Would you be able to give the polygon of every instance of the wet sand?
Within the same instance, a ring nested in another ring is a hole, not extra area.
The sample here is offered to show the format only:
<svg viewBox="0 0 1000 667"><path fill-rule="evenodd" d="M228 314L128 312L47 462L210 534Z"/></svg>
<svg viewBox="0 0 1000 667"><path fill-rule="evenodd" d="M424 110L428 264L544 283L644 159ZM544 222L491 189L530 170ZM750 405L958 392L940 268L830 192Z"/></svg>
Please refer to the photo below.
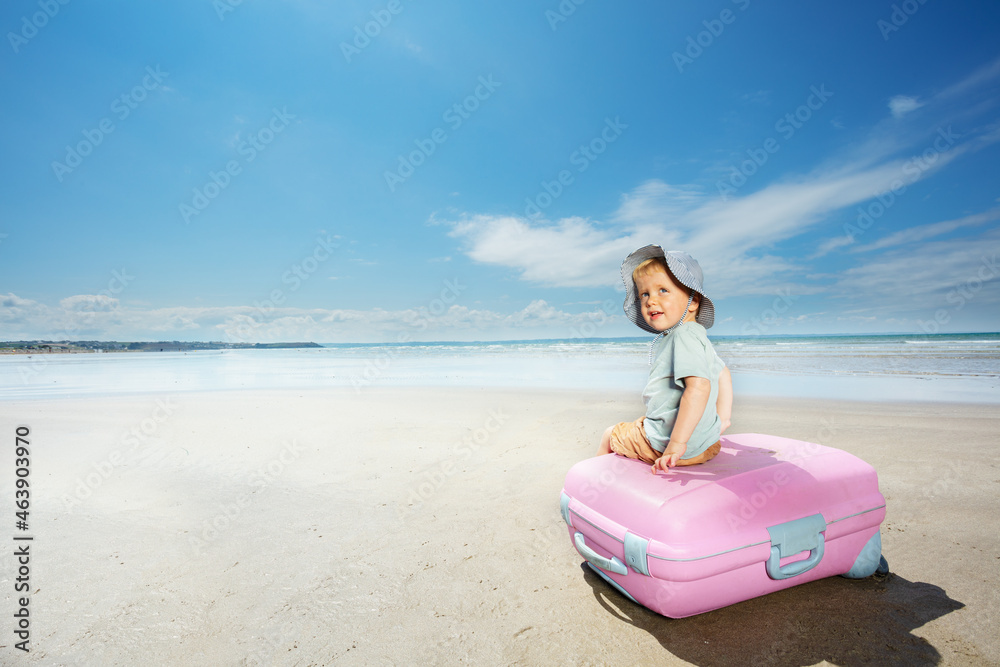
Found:
<svg viewBox="0 0 1000 667"><path fill-rule="evenodd" d="M0 652L22 664L101 665L535 664L858 665L998 664L1000 615L1000 472L996 450L1000 410L990 405L846 402L738 397L731 433L760 431L850 450L876 467L888 509L882 541L893 574L883 580L826 579L687 619L665 619L629 602L582 566L558 511L559 492L568 467L594 452L604 427L642 413L636 394L459 388L368 388L364 390L238 391L3 402L0 426L11 443L17 424L31 428L31 652L26 655L12 647L15 563L10 548L0 558L0 577L8 619ZM13 455L0 476L0 497L13 508ZM11 511L8 539L15 533Z"/></svg>

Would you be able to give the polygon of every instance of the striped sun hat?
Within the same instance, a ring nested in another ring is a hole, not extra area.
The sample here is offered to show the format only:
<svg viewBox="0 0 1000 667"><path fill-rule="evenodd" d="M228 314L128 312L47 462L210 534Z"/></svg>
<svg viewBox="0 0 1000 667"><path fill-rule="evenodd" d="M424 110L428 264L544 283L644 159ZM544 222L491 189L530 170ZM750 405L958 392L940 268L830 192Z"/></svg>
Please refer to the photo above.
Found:
<svg viewBox="0 0 1000 667"><path fill-rule="evenodd" d="M699 264L690 254L680 251L664 251L659 245L648 245L633 252L622 262L621 273L626 292L624 310L630 320L645 331L656 334L661 333L646 323L641 314L641 307L632 274L636 267L648 259L663 258L674 278L681 284L700 295L701 301L695 321L708 329L713 325L715 311L713 301L704 293L703 280L703 273Z"/></svg>

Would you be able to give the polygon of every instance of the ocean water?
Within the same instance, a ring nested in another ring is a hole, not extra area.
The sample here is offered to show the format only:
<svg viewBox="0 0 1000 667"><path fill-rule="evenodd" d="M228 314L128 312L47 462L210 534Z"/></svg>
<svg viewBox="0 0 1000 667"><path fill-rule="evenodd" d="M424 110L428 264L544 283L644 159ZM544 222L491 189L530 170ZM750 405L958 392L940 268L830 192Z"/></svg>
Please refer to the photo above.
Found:
<svg viewBox="0 0 1000 667"><path fill-rule="evenodd" d="M0 355L0 400L10 399L249 389L302 389L350 387L359 393L376 386L458 386L614 390L641 392L647 374L650 338L516 341L469 343L414 343L402 345L338 344L320 348L129 353ZM752 337L711 337L717 352L732 370L736 394L875 400L919 400L1000 403L1000 334Z"/></svg>

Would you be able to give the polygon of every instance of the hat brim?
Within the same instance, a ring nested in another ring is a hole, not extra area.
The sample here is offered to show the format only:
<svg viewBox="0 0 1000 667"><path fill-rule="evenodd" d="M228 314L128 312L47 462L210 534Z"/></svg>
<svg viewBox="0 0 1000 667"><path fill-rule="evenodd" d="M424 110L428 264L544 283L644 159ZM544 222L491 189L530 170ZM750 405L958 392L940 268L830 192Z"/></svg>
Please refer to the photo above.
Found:
<svg viewBox="0 0 1000 667"><path fill-rule="evenodd" d="M664 260L676 281L700 295L700 305L695 321L707 329L714 325L714 304L705 293L700 281L690 271L657 245L649 245L632 252L621 264L621 274L626 293L623 308L628 318L643 330L656 334L661 333L648 324L643 317L636 287L632 275L634 271L640 264L649 259L659 258Z"/></svg>

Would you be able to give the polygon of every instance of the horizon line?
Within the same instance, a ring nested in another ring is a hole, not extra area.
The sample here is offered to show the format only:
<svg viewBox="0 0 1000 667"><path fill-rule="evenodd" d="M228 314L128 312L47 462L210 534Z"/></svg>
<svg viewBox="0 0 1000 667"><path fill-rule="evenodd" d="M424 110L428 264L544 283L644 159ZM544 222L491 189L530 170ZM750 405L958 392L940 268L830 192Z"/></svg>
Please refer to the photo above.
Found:
<svg viewBox="0 0 1000 667"><path fill-rule="evenodd" d="M648 341L650 336L615 336L611 337L586 337L464 340L392 341L317 342L313 341L272 341L274 342L179 340L112 340L90 339L61 339L57 340L39 339L0 340L0 346L15 343L102 343L108 344L141 343L148 344L159 343L182 344L254 345L297 345L310 344L324 347L347 346L413 346L433 344L450 344L471 345L489 343L495 344L503 343L588 342L617 341ZM981 335L1000 335L1000 331L990 331L972 332L938 332L934 333L918 332L848 333L755 334L708 334L709 338L726 339L746 338L755 339L835 337L880 337L903 336L935 337Z"/></svg>

